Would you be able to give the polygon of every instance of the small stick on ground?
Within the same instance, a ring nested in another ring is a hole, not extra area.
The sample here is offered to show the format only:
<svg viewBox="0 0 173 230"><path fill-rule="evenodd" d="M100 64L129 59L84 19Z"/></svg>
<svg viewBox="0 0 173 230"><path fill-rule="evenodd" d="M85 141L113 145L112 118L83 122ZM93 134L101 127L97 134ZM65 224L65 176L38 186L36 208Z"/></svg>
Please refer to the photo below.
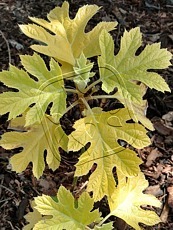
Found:
<svg viewBox="0 0 173 230"><path fill-rule="evenodd" d="M0 34L4 40L6 44L8 52L9 64L11 63L11 54L10 50L9 43L5 37L4 33L0 30Z"/></svg>

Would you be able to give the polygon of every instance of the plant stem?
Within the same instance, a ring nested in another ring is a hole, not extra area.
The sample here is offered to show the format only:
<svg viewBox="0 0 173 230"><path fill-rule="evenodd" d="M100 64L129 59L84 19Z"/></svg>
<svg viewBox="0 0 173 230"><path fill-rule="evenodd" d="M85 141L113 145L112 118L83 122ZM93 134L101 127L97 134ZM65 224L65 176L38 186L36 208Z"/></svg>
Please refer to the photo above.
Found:
<svg viewBox="0 0 173 230"><path fill-rule="evenodd" d="M91 109L89 105L86 100L86 98L80 98L80 99L86 107L87 109L88 110L92 113Z"/></svg>
<svg viewBox="0 0 173 230"><path fill-rule="evenodd" d="M103 219L98 225L100 227L111 215L111 213L110 213L104 218Z"/></svg>
<svg viewBox="0 0 173 230"><path fill-rule="evenodd" d="M99 79L95 81L91 84L85 89L84 94L96 85L101 82L101 79Z"/></svg>
<svg viewBox="0 0 173 230"><path fill-rule="evenodd" d="M77 105L78 105L79 101L78 103L78 100L74 102L69 106L68 106L65 112L64 113L64 114L68 112L70 110Z"/></svg>
<svg viewBox="0 0 173 230"><path fill-rule="evenodd" d="M65 88L63 89L67 92L78 94L78 91L75 89L69 89Z"/></svg>
<svg viewBox="0 0 173 230"><path fill-rule="evenodd" d="M73 180L72 184L73 188L77 185L78 177L74 177Z"/></svg>
<svg viewBox="0 0 173 230"><path fill-rule="evenodd" d="M81 98L81 100L86 107L86 108L90 113L96 123L98 123L98 122L95 117L88 103L85 98Z"/></svg>
<svg viewBox="0 0 173 230"><path fill-rule="evenodd" d="M97 95L95 96L91 96L84 98L87 100L101 99L110 99L111 98L116 99L114 95Z"/></svg>

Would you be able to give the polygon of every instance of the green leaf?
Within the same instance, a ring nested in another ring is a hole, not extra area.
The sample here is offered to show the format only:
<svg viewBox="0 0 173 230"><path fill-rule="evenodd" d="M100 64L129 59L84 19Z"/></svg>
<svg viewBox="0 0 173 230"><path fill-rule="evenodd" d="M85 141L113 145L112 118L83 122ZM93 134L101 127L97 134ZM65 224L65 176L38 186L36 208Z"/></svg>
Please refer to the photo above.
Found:
<svg viewBox="0 0 173 230"><path fill-rule="evenodd" d="M30 18L32 21L40 25L40 26L33 24L25 25L21 25L20 27L23 33L29 37L35 39L44 43L46 45L33 45L30 47L36 51L55 58L62 64L67 63L73 66L75 65L75 59L79 57L82 51L86 57L90 57L95 56L100 54L99 39L100 32L104 29L110 31L114 29L117 24L116 22L101 22L94 28L89 32L85 33L85 28L89 20L96 14L100 7L93 5L86 5L80 8L77 13L74 19L70 19L69 14L69 4L65 1L61 7L57 7L51 11L48 15L49 22L45 20L31 17ZM50 31L51 33L47 32Z"/></svg>
<svg viewBox="0 0 173 230"><path fill-rule="evenodd" d="M150 226L157 224L162 221L160 219L155 212L142 209L141 206L148 205L159 207L162 206L160 202L157 198L152 195L142 193L142 191L146 189L148 186L148 182L149 181L145 180L143 173L138 173L140 174L136 177L132 177L127 179L127 181L125 177L126 183L123 184L125 185L120 184L114 192L111 197L108 197L108 199L110 210L110 215L113 215L118 217L124 220L128 224L132 227L137 230L141 229L138 224L139 222Z"/></svg>
<svg viewBox="0 0 173 230"><path fill-rule="evenodd" d="M117 87L119 100L127 107L135 112L135 106L138 107L143 103L143 94L141 91L140 83L144 84L147 87L153 88L162 92L170 90L164 79L158 74L150 70L156 69L160 69L167 68L170 64L170 60L172 56L170 52L165 49L160 49L160 44L158 43L146 46L142 52L138 56L136 53L142 43L142 36L139 28L135 28L130 30L130 32L125 31L123 36L121 40L121 44L119 52L115 57L114 54L114 43L111 35L104 30L100 36L100 40L101 56L98 57L98 62L100 70L100 77L102 81L102 88L106 93L110 93L112 91ZM142 123L142 118L137 117Z"/></svg>
<svg viewBox="0 0 173 230"><path fill-rule="evenodd" d="M51 219L47 219L42 221L40 221L35 225L34 230L41 229L53 230L62 229L66 229L77 230L75 229L85 230L87 225L88 225L94 222L98 222L100 219L99 211L97 210L92 211L94 202L93 198L91 198L87 192L82 193L82 194L77 201L77 207L75 207L76 202L70 191L66 190L65 187L61 186L58 191L57 196L58 202L56 202L50 197L46 195L43 195L39 197L35 198L36 208L42 215L51 215L52 217Z"/></svg>
<svg viewBox="0 0 173 230"><path fill-rule="evenodd" d="M79 90L82 91L84 90L87 85L87 84L90 80L90 78L94 76L95 73L94 72L90 72L93 67L94 63L90 63L84 55L82 52L80 56L76 61L76 65L74 68L73 66L74 72L78 75L73 79L75 83L76 83Z"/></svg>
<svg viewBox="0 0 173 230"><path fill-rule="evenodd" d="M108 112L94 113L95 110L93 110L93 114L86 117L77 121L74 126L75 131L72 132L69 136L68 150L77 151L81 149L88 143L90 143L90 147L80 156L79 161L76 165L76 169L75 176L81 176L87 174L92 167L94 163L97 164L97 167L90 177L87 189L89 191L93 191L93 197L95 201L101 200L104 195L110 196L113 192L116 186L112 171L115 166L120 171L127 177L136 175L140 172L139 166L142 162L136 155L136 153L119 145L117 141L120 139L128 142L128 143L136 148L142 148L150 144L150 140L146 134L146 130L140 125L136 123L126 123L126 121L131 119L128 109L120 109Z"/></svg>
<svg viewBox="0 0 173 230"><path fill-rule="evenodd" d="M36 122L40 123L50 103L53 102L52 106L50 110L50 114L58 121L60 117L64 114L66 107L66 94L64 90L64 83L62 79L62 75L61 68L55 60L51 59L50 64L50 70L48 70L42 58L39 55L35 54L33 56L25 55L21 56L21 62L24 67L32 76L36 77L37 81L32 79L24 70L20 70L13 66L10 66L10 71L4 71L0 73L0 79L6 86L17 89L19 92L6 92L0 95L0 114L4 114L9 112L9 120L16 117L24 112L29 108L30 108L26 115L26 125L30 125ZM29 106L33 105L31 109Z"/></svg>
<svg viewBox="0 0 173 230"><path fill-rule="evenodd" d="M60 163L60 154L58 148L61 147L65 150L67 149L67 145L68 139L66 135L59 124L59 125L54 124L50 119L52 118L45 116L41 124L35 124L24 129L25 132L8 132L2 135L2 139L0 140L0 144L3 148L8 149L12 149L20 147L23 147L23 150L11 157L10 162L12 165L12 169L17 172L21 172L26 169L26 168L31 161L33 164L33 173L38 179L42 174L45 166L44 159L44 151L47 150L46 160L50 168L54 170L58 168ZM19 130L22 124L23 126L25 117L19 117L15 119L11 122L10 129Z"/></svg>

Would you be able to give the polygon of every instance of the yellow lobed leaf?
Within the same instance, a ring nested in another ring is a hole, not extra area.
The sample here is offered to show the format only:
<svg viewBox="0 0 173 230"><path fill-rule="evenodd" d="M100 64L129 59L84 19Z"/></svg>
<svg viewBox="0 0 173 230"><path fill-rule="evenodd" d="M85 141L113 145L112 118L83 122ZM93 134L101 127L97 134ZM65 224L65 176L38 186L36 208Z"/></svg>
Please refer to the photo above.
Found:
<svg viewBox="0 0 173 230"><path fill-rule="evenodd" d="M88 82L89 82L91 77L93 77L95 73L93 72L91 72L91 70L93 67L94 63L89 62L83 53L82 52L80 56L77 60L76 58L76 66L72 68L77 76L74 77L74 81L77 85L79 90L82 92L83 92L83 91L86 87Z"/></svg>
<svg viewBox="0 0 173 230"><path fill-rule="evenodd" d="M75 59L79 57L82 51L86 57L90 57L95 56L100 54L99 39L100 32L104 29L110 31L114 29L117 24L116 22L101 22L94 28L89 32L85 33L85 28L89 20L96 14L100 7L93 5L86 5L80 8L76 14L75 19L70 19L69 14L69 4L65 1L61 7L57 7L51 11L48 15L49 22L44 20L31 17L30 19L39 25L32 24L26 25L21 25L20 27L23 33L30 37L45 44L42 45L33 45L31 46L34 50L55 58L63 65L63 69L71 70L69 64L73 66L75 65ZM51 33L47 32L48 29ZM47 30L43 29L46 28Z"/></svg>
<svg viewBox="0 0 173 230"><path fill-rule="evenodd" d="M74 198L70 192L65 187L61 186L58 191L57 196L57 202L52 199L52 198L46 195L44 195L35 198L36 208L42 215L49 216L51 215L53 217L50 219L46 219L42 221L40 221L35 225L34 230L41 229L53 230L62 229L69 229L74 230L78 229L85 230L87 225L100 220L100 216L98 210L91 211L93 208L94 200L90 197L88 193L84 192L79 198L76 202Z"/></svg>
<svg viewBox="0 0 173 230"><path fill-rule="evenodd" d="M135 117L141 122L145 124L149 128L153 129L152 125L143 117L145 117L142 113L140 106L144 104L143 99L143 92L146 91L146 87L153 88L162 92L166 91L170 91L169 87L163 78L158 74L152 71L152 72L147 70L160 69L167 68L170 64L170 60L172 56L170 52L165 49L161 49L158 43L146 46L142 52L138 56L136 53L142 43L142 35L139 28L133 28L129 32L125 31L123 36L121 40L121 44L119 52L115 57L114 52L114 42L111 36L107 31L103 30L101 33L99 43L100 41L101 54L98 58L98 62L100 70L100 75L102 82L102 88L105 92L110 93L116 87L118 88L118 92L115 96L127 107L135 113L140 111L140 115ZM141 84L138 83L142 83L145 87L145 90L141 90Z"/></svg>
<svg viewBox="0 0 173 230"><path fill-rule="evenodd" d="M147 105L147 100L143 100L140 104L140 105L126 98L122 98L122 97L119 92L116 92L114 95L116 99L117 99L122 102L124 106L129 108L129 109L134 112L131 115L134 121L140 121L144 126L150 130L154 130L154 128L151 122L146 116ZM144 84L139 84L141 85L139 87L141 92L142 98L145 94L147 89L146 88Z"/></svg>
<svg viewBox="0 0 173 230"><path fill-rule="evenodd" d="M58 148L61 147L66 150L67 148L68 137L66 135L63 131L60 125L57 125L52 122L50 117L45 116L41 124L35 124L26 128L25 127L25 132L8 132L2 135L2 139L0 140L0 144L3 148L8 149L12 149L20 147L23 147L23 150L11 157L10 162L12 165L12 169L17 172L21 172L26 169L26 168L31 161L33 165L33 173L38 179L42 174L45 166L44 159L44 151L47 150L47 155L46 160L50 168L54 170L58 168L60 163L60 154ZM14 130L19 128L23 124L24 126L24 117L19 117L15 119L11 122L10 129Z"/></svg>
<svg viewBox="0 0 173 230"><path fill-rule="evenodd" d="M113 222L109 222L109 223L104 224L101 226L97 226L99 225L94 226L94 230L109 230L113 229Z"/></svg>
<svg viewBox="0 0 173 230"><path fill-rule="evenodd" d="M30 212L24 216L27 222L29 222L29 224L28 224L25 226L24 226L23 230L29 230L33 229L33 228L37 222L41 220L42 219L44 219L40 213L35 209L35 203L33 200L31 203L31 206L33 210L33 212Z"/></svg>
<svg viewBox="0 0 173 230"><path fill-rule="evenodd" d="M122 180L122 176L121 174L121 179L120 183L117 188L114 192L111 197L108 197L108 199L110 210L110 215L113 215L118 217L122 219L128 224L134 228L134 229L139 230L141 229L138 223L142 223L151 226L156 224L160 222L161 221L157 214L155 212L147 210L142 209L141 206L148 205L154 206L156 207L160 207L161 205L160 201L155 197L151 195L145 194L142 191L146 189L148 186L148 181L147 181L142 173L139 173L139 175L135 177L128 178L128 179L124 177L124 181Z"/></svg>
<svg viewBox="0 0 173 230"><path fill-rule="evenodd" d="M22 55L21 60L22 64L27 71L21 70L11 65L9 71L4 71L0 73L0 80L9 87L15 88L19 92L5 92L0 95L0 114L4 114L9 112L9 119L13 119L24 112L29 108L29 109L26 115L26 125L30 125L36 122L40 123L49 104L52 102L52 106L50 112L51 115L57 118L57 122L64 113L66 108L66 94L64 90L64 82L63 82L61 69L59 65L55 60L51 59L50 64L50 70L48 70L43 60L36 52L33 56L27 55ZM32 79L29 74L37 78L37 81ZM31 108L30 105L34 105Z"/></svg>
<svg viewBox="0 0 173 230"><path fill-rule="evenodd" d="M121 171L125 176L130 177L138 174L140 170L139 171L139 166L142 162L136 155L136 153L131 150L124 148L117 143L118 139L125 140L131 145L137 148L142 148L150 144L150 139L146 136L146 131L141 125L134 123L126 123L131 117L127 109L121 109L108 112L95 113L77 121L74 126L75 130L69 136L68 150L77 151L84 147L88 143L90 143L90 147L80 156L79 161L76 165L76 169L75 176L81 176L87 174L95 162L97 165L97 167L90 177L87 189L89 191L93 191L93 196L95 201L101 200L104 195L110 196L113 192L116 186L112 171L114 167Z"/></svg>

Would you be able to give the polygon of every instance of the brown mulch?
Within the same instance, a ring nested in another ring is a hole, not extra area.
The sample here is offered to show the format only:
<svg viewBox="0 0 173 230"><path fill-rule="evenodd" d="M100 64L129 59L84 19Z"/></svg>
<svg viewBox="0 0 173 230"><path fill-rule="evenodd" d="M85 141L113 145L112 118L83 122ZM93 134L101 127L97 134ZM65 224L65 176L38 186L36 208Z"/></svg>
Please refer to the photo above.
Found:
<svg viewBox="0 0 173 230"><path fill-rule="evenodd" d="M138 154L144 162L141 167L149 182L149 186L147 192L156 196L162 201L162 209L157 211L163 221L164 222L152 227L145 226L144 229L156 230L157 229L173 229L173 111L173 93L162 94L154 90L149 90L145 96L148 101L148 108L147 115L153 123L156 130L153 132L149 132L152 141L152 145L141 150L138 150ZM75 159L71 159L67 154L66 160L62 161L59 169L54 172L50 170L46 169L42 177L37 181L33 176L30 164L24 172L17 174L10 169L9 158L15 153L12 151L6 151L0 147L0 230L22 229L25 223L24 215L30 211L29 201L34 197L42 194L55 195L58 187L62 184L70 189L73 181L74 165ZM113 33L118 50L120 38L124 29L128 29L139 26L143 34L144 44L156 42L161 42L162 47L167 49L173 53L173 0L162 0L158 1L154 0L110 0L106 1L102 0L83 1L69 0L72 17L79 7L85 4L95 4L103 6L97 15L91 20L90 25L93 26L101 20L112 21L117 20L119 23L118 29ZM62 1L50 0L0 0L0 70L8 69L8 65L9 61L13 64L20 67L19 54L33 53L29 47L33 41L22 34L18 27L18 24L24 24L29 22L28 16L32 16L45 18L47 13L57 5L61 5ZM167 69L159 72L165 79L168 83L172 91L173 88L173 66ZM0 116L0 135L7 131L7 115ZM127 229L131 229L119 219L114 219L116 228L120 230ZM1 83L0 85L0 92L7 90ZM108 211L100 205L100 208L104 213Z"/></svg>

